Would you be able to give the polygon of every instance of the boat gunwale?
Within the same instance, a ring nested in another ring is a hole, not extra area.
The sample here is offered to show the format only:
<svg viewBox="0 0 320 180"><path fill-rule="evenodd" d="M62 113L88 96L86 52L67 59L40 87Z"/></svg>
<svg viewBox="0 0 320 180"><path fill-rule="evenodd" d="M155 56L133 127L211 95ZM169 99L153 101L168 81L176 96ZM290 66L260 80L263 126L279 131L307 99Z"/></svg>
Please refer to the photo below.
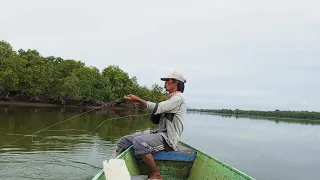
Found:
<svg viewBox="0 0 320 180"><path fill-rule="evenodd" d="M227 168L237 173L245 178L249 180L255 180L255 178L254 178L238 169L237 169L222 161L209 155L198 149L190 145L185 143L186 142L178 141L182 144L188 147L192 148L198 152L199 152L213 160Z"/></svg>

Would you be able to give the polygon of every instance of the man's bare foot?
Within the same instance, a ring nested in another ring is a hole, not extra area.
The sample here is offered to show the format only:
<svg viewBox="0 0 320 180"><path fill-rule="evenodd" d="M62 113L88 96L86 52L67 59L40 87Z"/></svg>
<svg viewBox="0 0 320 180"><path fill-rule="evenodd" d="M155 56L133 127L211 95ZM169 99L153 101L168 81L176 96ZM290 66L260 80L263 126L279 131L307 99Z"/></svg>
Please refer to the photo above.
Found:
<svg viewBox="0 0 320 180"><path fill-rule="evenodd" d="M154 172L156 173L151 173L150 178L148 179L153 180L162 180L162 178L159 172Z"/></svg>

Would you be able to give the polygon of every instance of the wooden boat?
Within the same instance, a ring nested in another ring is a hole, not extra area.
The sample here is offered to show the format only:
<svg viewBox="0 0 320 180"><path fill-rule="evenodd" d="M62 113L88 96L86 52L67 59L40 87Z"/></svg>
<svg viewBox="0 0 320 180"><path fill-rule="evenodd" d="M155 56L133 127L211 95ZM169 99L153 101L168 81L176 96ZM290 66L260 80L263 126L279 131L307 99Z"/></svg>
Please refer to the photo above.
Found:
<svg viewBox="0 0 320 180"><path fill-rule="evenodd" d="M202 179L211 180L253 180L255 179L246 174L216 159L211 157L200 151L180 141L178 147L179 151L163 151L155 153L153 155L159 170L164 180L198 180ZM134 155L134 149L131 147L125 151L115 158L118 159L123 159L127 167L132 178L133 179L142 175L146 177L149 173L148 169L141 158L141 157ZM104 170L102 169L99 173L94 176L92 180L105 180Z"/></svg>

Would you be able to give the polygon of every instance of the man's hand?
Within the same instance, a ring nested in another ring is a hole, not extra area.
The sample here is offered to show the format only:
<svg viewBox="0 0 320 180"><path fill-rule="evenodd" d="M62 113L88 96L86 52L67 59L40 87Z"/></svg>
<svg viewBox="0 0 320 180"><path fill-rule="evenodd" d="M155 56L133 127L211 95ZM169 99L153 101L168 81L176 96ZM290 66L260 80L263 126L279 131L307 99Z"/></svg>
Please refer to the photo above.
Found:
<svg viewBox="0 0 320 180"><path fill-rule="evenodd" d="M131 94L123 97L125 98L123 99L129 100L127 101L138 102L144 105L145 106L147 106L147 101L144 100L135 95Z"/></svg>
<svg viewBox="0 0 320 180"><path fill-rule="evenodd" d="M140 98L135 95L129 94L131 95L124 96L124 100L125 99L129 101L139 101Z"/></svg>

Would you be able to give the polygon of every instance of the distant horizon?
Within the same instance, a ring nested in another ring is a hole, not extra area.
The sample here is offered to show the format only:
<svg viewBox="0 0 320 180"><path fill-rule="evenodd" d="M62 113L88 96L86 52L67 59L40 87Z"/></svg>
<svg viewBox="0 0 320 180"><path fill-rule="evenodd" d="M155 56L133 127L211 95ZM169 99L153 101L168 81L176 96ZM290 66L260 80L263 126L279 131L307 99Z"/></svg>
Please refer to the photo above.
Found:
<svg viewBox="0 0 320 180"><path fill-rule="evenodd" d="M263 112L272 111L277 111L275 110L284 111L292 111L301 112L305 111L310 112L320 112L320 111L316 111L304 110L292 110L288 109L284 110L278 109L271 110L267 110L251 109L239 109L237 110L246 111L265 111ZM196 110L236 110L238 109L226 108L219 108L215 109L205 108L189 108L188 106L187 110L195 109Z"/></svg>

